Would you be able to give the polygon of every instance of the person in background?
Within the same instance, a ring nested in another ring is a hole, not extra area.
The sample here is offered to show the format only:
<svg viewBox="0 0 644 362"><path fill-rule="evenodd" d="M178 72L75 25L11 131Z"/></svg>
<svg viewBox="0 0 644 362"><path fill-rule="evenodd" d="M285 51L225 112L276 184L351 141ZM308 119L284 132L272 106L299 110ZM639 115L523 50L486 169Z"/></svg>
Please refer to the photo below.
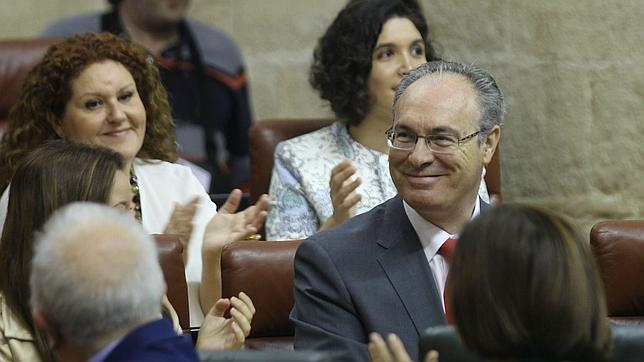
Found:
<svg viewBox="0 0 644 362"><path fill-rule="evenodd" d="M387 160L388 148L386 138L382 136L390 126L394 91L405 73L425 62L438 59L428 34L428 25L416 0L352 0L343 8L318 42L310 71L310 83L324 101L328 102L337 119L332 125L302 136L282 142L277 146L269 193L272 200L267 219L266 232L267 240L303 239L317 232L342 223L354 215L363 213L396 195L396 190L389 172ZM488 202L487 188L482 180L480 193L484 201Z"/></svg>
<svg viewBox="0 0 644 362"><path fill-rule="evenodd" d="M106 13L85 15L64 19L48 26L42 35L53 37L63 37L88 32L109 32L131 40L145 49L158 67L162 81L169 94L180 157L201 166L211 174L209 187L211 193L228 193L235 187L246 187L250 171L248 151L248 130L252 122L249 97L247 76L241 53L232 39L221 30L200 23L186 17L189 0L109 0L111 8Z"/></svg>
<svg viewBox="0 0 644 362"><path fill-rule="evenodd" d="M31 361L54 361L53 352L44 334L36 329L29 307L30 266L33 258L35 236L49 217L58 209L70 203L80 201L101 203L121 211L129 219L134 219L134 209L128 173L122 170L123 160L119 154L105 148L56 140L47 142L29 154L17 169L14 178L15 184L10 191L8 215L0 242L0 360ZM254 312L252 301L242 293L238 297L218 301L204 320L199 337L200 344L215 348L239 348L250 331L250 325ZM106 239L120 237L122 233L115 233L116 228L95 225L95 229L79 249L91 254L87 245L98 243L108 243L102 246L112 245ZM156 300L156 314L163 314L171 322L175 335L182 332L176 312L164 294ZM77 270L67 268L71 262L61 262L59 272L71 279ZM81 224L79 218L64 225L70 230ZM232 304L230 320L222 318L223 314ZM87 260L103 257L101 253L97 255L84 255ZM60 293L74 295L71 291ZM72 282L68 287L77 288ZM139 234L144 233L139 225ZM96 301L91 301L93 307Z"/></svg>
<svg viewBox="0 0 644 362"><path fill-rule="evenodd" d="M232 237L227 242L244 239L255 233L266 218L267 196L262 197L255 205L235 214L241 198L241 190L234 190L219 210L188 168L174 163L177 151L172 130L172 119L166 93L155 66L147 61L144 52L130 42L109 33L87 33L68 38L51 46L40 61L28 73L18 101L10 113L8 127L0 143L0 190L4 190L0 203L0 225L4 224L11 178L28 153L47 140L60 139L110 148L121 155L134 197L135 214L148 234L177 234L185 244L183 249L187 251L186 276L188 285L191 326L199 326L203 317L221 295L220 260L222 235Z"/></svg>
<svg viewBox="0 0 644 362"><path fill-rule="evenodd" d="M606 361L611 345L605 298L597 267L588 244L567 220L549 211L525 205L501 205L489 211L467 225L461 235L453 257L449 279L448 299L454 316L457 331L465 346L487 361ZM407 362L411 360L396 335L389 335L387 343L375 332L371 337L369 351L374 362Z"/></svg>
<svg viewBox="0 0 644 362"><path fill-rule="evenodd" d="M389 146L389 168L398 195L367 212L352 218L341 225L311 236L300 245L294 258L294 307L290 315L295 327L295 348L327 351L333 354L334 361L368 361L367 347L370 332L397 334L414 358L418 358L419 334L428 327L447 323L443 301L450 256L457 238L465 224L492 207L480 199L479 191L483 169L491 160L499 141L504 113L504 100L500 89L489 73L474 67L452 62L436 61L423 64L407 73L396 90L393 108L393 118L386 136Z"/></svg>

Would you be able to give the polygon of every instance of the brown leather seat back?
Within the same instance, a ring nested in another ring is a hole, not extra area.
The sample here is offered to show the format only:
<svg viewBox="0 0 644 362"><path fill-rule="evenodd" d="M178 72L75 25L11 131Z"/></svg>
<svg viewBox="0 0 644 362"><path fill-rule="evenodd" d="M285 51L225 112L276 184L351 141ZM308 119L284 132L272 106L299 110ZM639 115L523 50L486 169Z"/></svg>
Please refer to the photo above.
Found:
<svg viewBox="0 0 644 362"><path fill-rule="evenodd" d="M23 83L28 72L41 58L49 46L60 40L55 38L25 38L23 39L10 39L0 40L0 130L7 125L10 108L16 103L22 88Z"/></svg>
<svg viewBox="0 0 644 362"><path fill-rule="evenodd" d="M593 226L590 235L590 241L593 252L596 258L604 285L608 304L609 316L613 317L636 316L644 318L644 220L612 220L598 223Z"/></svg>
<svg viewBox="0 0 644 362"><path fill-rule="evenodd" d="M159 256L159 260L167 287L167 295L168 299L177 313L182 329L188 329L190 325L187 285L185 275L185 269L182 255L183 247L181 242L177 236L170 235L157 234L153 236L156 242Z"/></svg>
<svg viewBox="0 0 644 362"><path fill-rule="evenodd" d="M294 273L293 262L296 250L301 241L282 241L278 242L264 241L238 241L227 246L224 250L222 256L222 297L236 296L241 290L251 297L257 311L252 322L252 328L249 338L258 337L294 336L294 328L288 317L293 306L293 283Z"/></svg>
<svg viewBox="0 0 644 362"><path fill-rule="evenodd" d="M268 193L274 161L275 148L279 142L319 129L332 123L333 119L271 119L255 122L249 132L251 173L250 180L250 189L251 203L255 202L261 194ZM498 146L491 162L487 168L487 173L485 178L489 194L492 201L497 203L501 201L501 178L500 149Z"/></svg>

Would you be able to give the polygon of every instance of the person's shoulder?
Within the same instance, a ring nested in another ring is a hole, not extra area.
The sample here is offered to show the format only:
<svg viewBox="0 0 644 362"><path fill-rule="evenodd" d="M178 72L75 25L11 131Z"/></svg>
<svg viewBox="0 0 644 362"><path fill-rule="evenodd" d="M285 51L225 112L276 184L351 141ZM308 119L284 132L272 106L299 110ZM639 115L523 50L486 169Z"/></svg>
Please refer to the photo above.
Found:
<svg viewBox="0 0 644 362"><path fill-rule="evenodd" d="M147 159L135 158L134 163L135 171L142 170L143 172L173 174L183 175L191 172L189 168L186 166L175 163L160 160L156 159Z"/></svg>
<svg viewBox="0 0 644 362"><path fill-rule="evenodd" d="M68 17L55 22L51 24L42 32L42 36L49 37L65 37L77 34L89 32L100 32L100 23L101 13L92 13L78 16Z"/></svg>
<svg viewBox="0 0 644 362"><path fill-rule="evenodd" d="M206 65L227 73L232 76L236 75L244 68L242 55L240 50L232 38L227 33L220 29L204 24L193 19L188 19L187 23L195 39L197 45L201 51L203 59Z"/></svg>
<svg viewBox="0 0 644 362"><path fill-rule="evenodd" d="M0 292L0 330L5 339L19 340L27 342L33 341L33 336L27 328L23 327L22 323L10 309L3 292Z"/></svg>
<svg viewBox="0 0 644 362"><path fill-rule="evenodd" d="M196 353L187 338L183 336L176 335L171 323L164 318L147 323L138 327L125 336L108 356L105 361L135 360L140 361L198 361Z"/></svg>
<svg viewBox="0 0 644 362"><path fill-rule="evenodd" d="M327 253L339 256L353 255L360 254L373 246L381 231L385 217L384 218L389 203L393 200L389 200L362 214L353 217L342 224L328 230L318 232L307 239L302 243L315 243L325 249Z"/></svg>
<svg viewBox="0 0 644 362"><path fill-rule="evenodd" d="M134 161L134 169L137 177L146 179L153 183L160 184L168 184L185 187L188 184L198 184L198 181L189 167L175 163L154 159L142 159L136 158Z"/></svg>
<svg viewBox="0 0 644 362"><path fill-rule="evenodd" d="M330 125L302 135L285 140L279 143L276 148L280 150L305 150L309 153L313 152L323 146L335 146L337 142L337 128L342 126L342 122L335 122Z"/></svg>

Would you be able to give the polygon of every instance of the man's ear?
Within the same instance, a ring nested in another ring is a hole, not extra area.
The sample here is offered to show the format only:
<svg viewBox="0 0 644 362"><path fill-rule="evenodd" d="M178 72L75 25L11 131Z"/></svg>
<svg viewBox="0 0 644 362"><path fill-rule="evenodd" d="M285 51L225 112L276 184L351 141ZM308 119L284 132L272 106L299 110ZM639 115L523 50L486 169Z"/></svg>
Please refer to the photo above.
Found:
<svg viewBox="0 0 644 362"><path fill-rule="evenodd" d="M55 325L47 321L46 317L39 311L35 310L32 313L32 318L35 328L45 333L47 337L47 342L50 348L54 350L62 344L62 335L58 329Z"/></svg>
<svg viewBox="0 0 644 362"><path fill-rule="evenodd" d="M489 131L487 136L483 145L482 144L484 154L483 157L483 164L488 165L491 161L493 156L498 145L501 133L501 128L497 125Z"/></svg>

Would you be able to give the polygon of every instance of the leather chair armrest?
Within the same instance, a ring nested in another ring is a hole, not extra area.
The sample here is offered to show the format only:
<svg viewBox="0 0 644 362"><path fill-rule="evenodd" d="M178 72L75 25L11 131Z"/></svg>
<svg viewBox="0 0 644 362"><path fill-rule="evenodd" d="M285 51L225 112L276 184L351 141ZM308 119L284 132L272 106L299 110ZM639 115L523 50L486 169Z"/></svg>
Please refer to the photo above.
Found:
<svg viewBox="0 0 644 362"><path fill-rule="evenodd" d="M177 236L173 235L159 234L152 235L156 242L159 256L159 260L167 287L167 295L168 299L177 313L181 327L185 330L189 329L190 325L187 285L185 275L185 268L182 255L183 245Z"/></svg>

